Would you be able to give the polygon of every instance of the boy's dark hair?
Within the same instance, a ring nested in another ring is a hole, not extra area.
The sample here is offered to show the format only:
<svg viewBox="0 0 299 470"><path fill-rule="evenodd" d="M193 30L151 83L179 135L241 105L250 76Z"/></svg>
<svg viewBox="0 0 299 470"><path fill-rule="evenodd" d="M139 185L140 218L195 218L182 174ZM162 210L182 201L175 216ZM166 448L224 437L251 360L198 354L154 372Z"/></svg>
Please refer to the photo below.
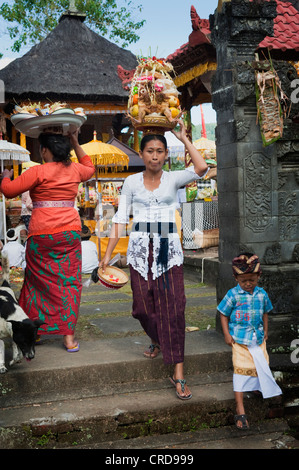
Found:
<svg viewBox="0 0 299 470"><path fill-rule="evenodd" d="M14 229L12 228L7 231L6 236L8 241L16 241L18 237Z"/></svg>
<svg viewBox="0 0 299 470"><path fill-rule="evenodd" d="M85 225L83 225L81 229L81 239L84 240L89 240L91 236L91 234L90 229Z"/></svg>

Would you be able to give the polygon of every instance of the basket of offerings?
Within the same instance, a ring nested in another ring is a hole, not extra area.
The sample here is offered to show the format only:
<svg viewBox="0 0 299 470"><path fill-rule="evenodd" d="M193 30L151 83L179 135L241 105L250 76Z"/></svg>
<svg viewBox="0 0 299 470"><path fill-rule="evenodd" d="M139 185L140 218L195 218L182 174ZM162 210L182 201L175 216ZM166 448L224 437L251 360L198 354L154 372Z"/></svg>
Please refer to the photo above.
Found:
<svg viewBox="0 0 299 470"><path fill-rule="evenodd" d="M170 74L173 70L172 64L161 59L154 57L149 58L141 58L132 79L128 104L128 115L134 127L144 133L163 133L174 128L182 114L178 91Z"/></svg>
<svg viewBox="0 0 299 470"><path fill-rule="evenodd" d="M81 127L86 120L86 117L82 108L73 109L66 103L55 102L57 103L40 105L42 103L37 103L20 105L16 105L13 113L11 116L11 121L12 123L18 131L29 137L38 138L40 134L44 132L55 133L66 135L70 132L72 132Z"/></svg>
<svg viewBox="0 0 299 470"><path fill-rule="evenodd" d="M290 109L290 103L289 99L283 91L280 79L277 72L273 67L272 61L265 60L267 61L256 61L253 63L255 70L255 83L257 110L257 117L259 121L262 140L264 146L268 146L283 136L284 121L288 116Z"/></svg>
<svg viewBox="0 0 299 470"><path fill-rule="evenodd" d="M98 269L98 277L102 285L106 286L105 287L114 289L118 289L124 286L128 282L129 278L127 274L122 270L113 266L106 266L104 274L101 268Z"/></svg>

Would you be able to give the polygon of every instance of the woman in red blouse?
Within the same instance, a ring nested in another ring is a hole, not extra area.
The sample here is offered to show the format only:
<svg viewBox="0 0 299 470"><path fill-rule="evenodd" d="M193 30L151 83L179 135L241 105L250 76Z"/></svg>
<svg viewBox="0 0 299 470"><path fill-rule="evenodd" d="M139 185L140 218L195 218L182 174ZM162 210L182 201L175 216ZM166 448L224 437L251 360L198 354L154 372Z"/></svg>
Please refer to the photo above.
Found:
<svg viewBox="0 0 299 470"><path fill-rule="evenodd" d="M26 267L24 281L20 296L19 303L29 317L33 320L39 318L45 322L39 329L39 335L59 334L64 336L64 345L68 352L74 352L79 350L79 345L74 336L79 310L82 286L81 277L81 242L80 237L81 223L75 202L79 184L91 178L95 170L93 163L80 146L78 142L78 130L67 138L60 134L41 134L39 138L41 156L45 164L32 167L17 178L11 181L13 171L4 170L0 190L8 198L13 198L29 190L33 205L26 248ZM75 150L79 163L73 163L70 159L71 145Z"/></svg>

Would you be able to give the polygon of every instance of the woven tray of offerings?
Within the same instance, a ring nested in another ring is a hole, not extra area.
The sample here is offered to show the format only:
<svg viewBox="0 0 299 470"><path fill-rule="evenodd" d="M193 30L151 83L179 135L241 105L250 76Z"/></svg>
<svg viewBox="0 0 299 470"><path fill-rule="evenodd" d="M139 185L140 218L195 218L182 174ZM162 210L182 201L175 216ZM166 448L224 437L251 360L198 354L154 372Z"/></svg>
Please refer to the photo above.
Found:
<svg viewBox="0 0 299 470"><path fill-rule="evenodd" d="M170 74L173 70L172 64L156 57L149 58L141 58L132 79L130 93L128 103L128 114L134 127L144 133L164 133L174 128L182 114L179 97L179 93Z"/></svg>
<svg viewBox="0 0 299 470"><path fill-rule="evenodd" d="M99 280L101 284L108 288L117 289L118 289L124 286L129 280L129 278L127 274L122 270L113 266L106 266L104 274L101 268L98 269L98 274Z"/></svg>
<svg viewBox="0 0 299 470"><path fill-rule="evenodd" d="M10 118L12 123L18 131L27 136L33 138L38 138L40 134L44 132L57 133L65 135L76 130L82 126L86 120L86 117L82 108L73 109L66 103L55 102L57 103L41 105L41 103L30 103L22 105L16 105L13 113Z"/></svg>

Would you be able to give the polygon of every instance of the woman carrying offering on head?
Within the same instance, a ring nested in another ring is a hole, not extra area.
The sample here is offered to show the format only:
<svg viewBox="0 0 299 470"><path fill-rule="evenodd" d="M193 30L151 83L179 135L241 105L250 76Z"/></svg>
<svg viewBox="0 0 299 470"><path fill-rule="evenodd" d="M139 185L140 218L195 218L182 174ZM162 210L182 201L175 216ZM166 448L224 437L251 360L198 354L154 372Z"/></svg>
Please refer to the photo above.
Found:
<svg viewBox="0 0 299 470"><path fill-rule="evenodd" d="M24 281L19 299L19 303L31 320L40 319L45 323L39 329L39 335L49 334L64 335L64 340L63 344L68 352L75 352L79 350L79 345L74 336L79 310L82 286L81 277L81 223L75 202L79 184L91 178L95 171L93 163L80 146L78 142L78 130L66 137L61 134L41 134L39 138L40 146L40 151L44 164L32 167L11 182L12 171L4 170L2 175L1 190L6 197L12 198L29 190L33 205L26 248L26 267ZM79 163L73 163L70 159L71 145L75 150Z"/></svg>
<svg viewBox="0 0 299 470"><path fill-rule="evenodd" d="M177 189L204 176L208 168L205 161L187 137L186 129L182 121L179 121L180 131L172 131L185 146L194 165L182 171L165 172L162 168L168 155L167 142L163 135L146 135L141 141L140 154L145 166L145 171L127 177L122 188L118 211L115 215L106 252L100 264L103 269L108 265L113 251L129 219L131 208L133 213L133 228L130 235L127 256L127 261L130 266L131 283L133 294L133 317L139 320L143 328L151 340L150 349L143 354L149 358L155 358L161 350L164 364L174 364L174 373L170 380L176 388L177 396L181 399L188 399L192 396L184 378L185 306L186 301L184 292L183 269L183 254L179 235L176 230L175 217L177 201Z"/></svg>

